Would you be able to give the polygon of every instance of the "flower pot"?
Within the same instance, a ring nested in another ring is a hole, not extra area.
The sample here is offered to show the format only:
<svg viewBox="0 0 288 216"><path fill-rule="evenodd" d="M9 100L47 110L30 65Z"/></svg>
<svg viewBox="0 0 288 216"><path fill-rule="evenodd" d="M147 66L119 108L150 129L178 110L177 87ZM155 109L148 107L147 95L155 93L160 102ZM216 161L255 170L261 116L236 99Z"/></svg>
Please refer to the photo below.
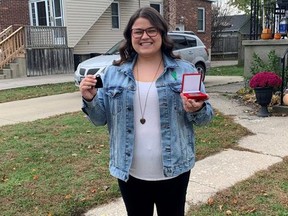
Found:
<svg viewBox="0 0 288 216"><path fill-rule="evenodd" d="M273 93L273 89L272 87L268 87L260 88L262 87L258 87L254 89L256 97L256 101L261 107L257 115L260 117L268 117L269 115L268 109L268 105L270 104L272 97Z"/></svg>

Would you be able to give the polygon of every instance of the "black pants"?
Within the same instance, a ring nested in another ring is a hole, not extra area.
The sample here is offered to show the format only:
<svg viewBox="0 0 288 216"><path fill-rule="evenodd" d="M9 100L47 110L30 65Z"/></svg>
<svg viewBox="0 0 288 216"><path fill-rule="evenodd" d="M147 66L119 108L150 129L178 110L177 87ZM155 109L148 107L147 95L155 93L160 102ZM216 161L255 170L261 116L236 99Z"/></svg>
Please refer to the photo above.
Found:
<svg viewBox="0 0 288 216"><path fill-rule="evenodd" d="M154 205L155 203L156 207L158 216L184 216L187 187L189 181L190 171L188 171L175 178L167 180L157 181L148 181L140 180L130 176L127 182L121 181L123 180L118 180L119 187L127 210L128 216L153 216Z"/></svg>

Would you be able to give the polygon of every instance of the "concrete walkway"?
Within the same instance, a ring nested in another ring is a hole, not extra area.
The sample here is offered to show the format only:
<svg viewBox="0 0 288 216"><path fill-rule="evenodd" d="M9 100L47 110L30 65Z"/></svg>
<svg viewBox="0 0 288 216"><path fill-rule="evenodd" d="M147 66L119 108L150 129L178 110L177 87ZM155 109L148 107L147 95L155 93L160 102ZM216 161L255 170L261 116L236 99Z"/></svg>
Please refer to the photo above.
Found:
<svg viewBox="0 0 288 216"><path fill-rule="evenodd" d="M188 189L186 210L192 204L206 202L208 198L212 196L217 192L232 186L239 181L247 179L258 171L263 170L274 164L282 161L282 158L288 155L288 147L287 143L288 135L287 131L288 125L287 117L275 117L261 118L249 114L249 107L240 105L238 102L223 96L222 93L228 94L234 93L244 85L242 77L221 77L207 76L205 82L212 106L224 114L233 117L235 121L252 131L255 135L245 137L239 141L238 145L245 149L240 151L229 149L197 162L195 166L192 170ZM41 118L46 118L55 115L70 112L79 111L81 107L81 97L78 92L72 93L25 100L6 103L0 103L0 126L35 120ZM114 202L92 209L85 214L87 216L126 216L123 200L119 199ZM36 79L32 82L29 77L26 82L25 79L13 80L4 82L0 81L0 89L6 89L10 86L28 85L34 85L38 83L43 82L44 78L40 79ZM65 82L74 77L71 75L57 77L57 81ZM57 82L51 76L50 82ZM223 128L223 130L229 130L229 128Z"/></svg>

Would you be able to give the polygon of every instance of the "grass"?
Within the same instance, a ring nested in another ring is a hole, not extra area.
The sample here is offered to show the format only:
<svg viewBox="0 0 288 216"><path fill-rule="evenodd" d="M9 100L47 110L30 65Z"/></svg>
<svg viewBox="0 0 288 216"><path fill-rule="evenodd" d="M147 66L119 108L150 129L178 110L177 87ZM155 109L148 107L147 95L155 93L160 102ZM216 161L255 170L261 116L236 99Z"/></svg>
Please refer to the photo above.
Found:
<svg viewBox="0 0 288 216"><path fill-rule="evenodd" d="M24 87L12 89L0 90L0 103L8 102L13 101L26 99L39 97L53 95L65 93L67 93L79 91L79 88L76 87L73 82L65 82L67 83L49 84L34 86Z"/></svg>
<svg viewBox="0 0 288 216"><path fill-rule="evenodd" d="M108 173L108 163L109 155L107 127L94 127L81 112L77 112L53 117L32 122L1 127L0 144L0 177L0 213L7 216L27 215L31 216L42 215L78 215L93 207L110 201L120 196L116 180ZM213 122L208 126L196 128L197 140L197 161L226 148L235 146L240 138L251 133L238 124L234 123L232 119L217 112ZM223 132L224 127L234 129Z"/></svg>
<svg viewBox="0 0 288 216"><path fill-rule="evenodd" d="M244 72L244 67L242 66L223 66L219 67L214 67L209 69L208 74L208 75L219 76L243 76Z"/></svg>

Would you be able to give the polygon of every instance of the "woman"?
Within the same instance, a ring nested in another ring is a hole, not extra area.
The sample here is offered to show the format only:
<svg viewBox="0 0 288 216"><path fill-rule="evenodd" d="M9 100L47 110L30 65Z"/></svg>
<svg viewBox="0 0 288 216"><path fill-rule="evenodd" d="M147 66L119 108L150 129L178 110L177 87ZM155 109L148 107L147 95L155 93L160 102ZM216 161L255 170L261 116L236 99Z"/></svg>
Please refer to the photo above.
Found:
<svg viewBox="0 0 288 216"><path fill-rule="evenodd" d="M95 76L89 75L80 83L80 89L83 99L83 110L95 125L108 125L110 137L110 161L109 168L112 175L117 178L122 196L129 216L152 216L155 203L157 210L158 216L184 216L185 201L190 172L195 163L194 144L195 140L194 135L193 125L202 125L207 123L212 119L213 113L210 103L206 101L198 101L184 97L181 93L181 82L183 73L196 73L196 67L172 54L173 44L167 35L168 25L159 13L151 7L144 7L136 11L129 21L124 31L125 43L120 50L121 59L107 69L103 78L103 88L97 89L93 86L97 83ZM200 91L205 92L203 84Z"/></svg>

